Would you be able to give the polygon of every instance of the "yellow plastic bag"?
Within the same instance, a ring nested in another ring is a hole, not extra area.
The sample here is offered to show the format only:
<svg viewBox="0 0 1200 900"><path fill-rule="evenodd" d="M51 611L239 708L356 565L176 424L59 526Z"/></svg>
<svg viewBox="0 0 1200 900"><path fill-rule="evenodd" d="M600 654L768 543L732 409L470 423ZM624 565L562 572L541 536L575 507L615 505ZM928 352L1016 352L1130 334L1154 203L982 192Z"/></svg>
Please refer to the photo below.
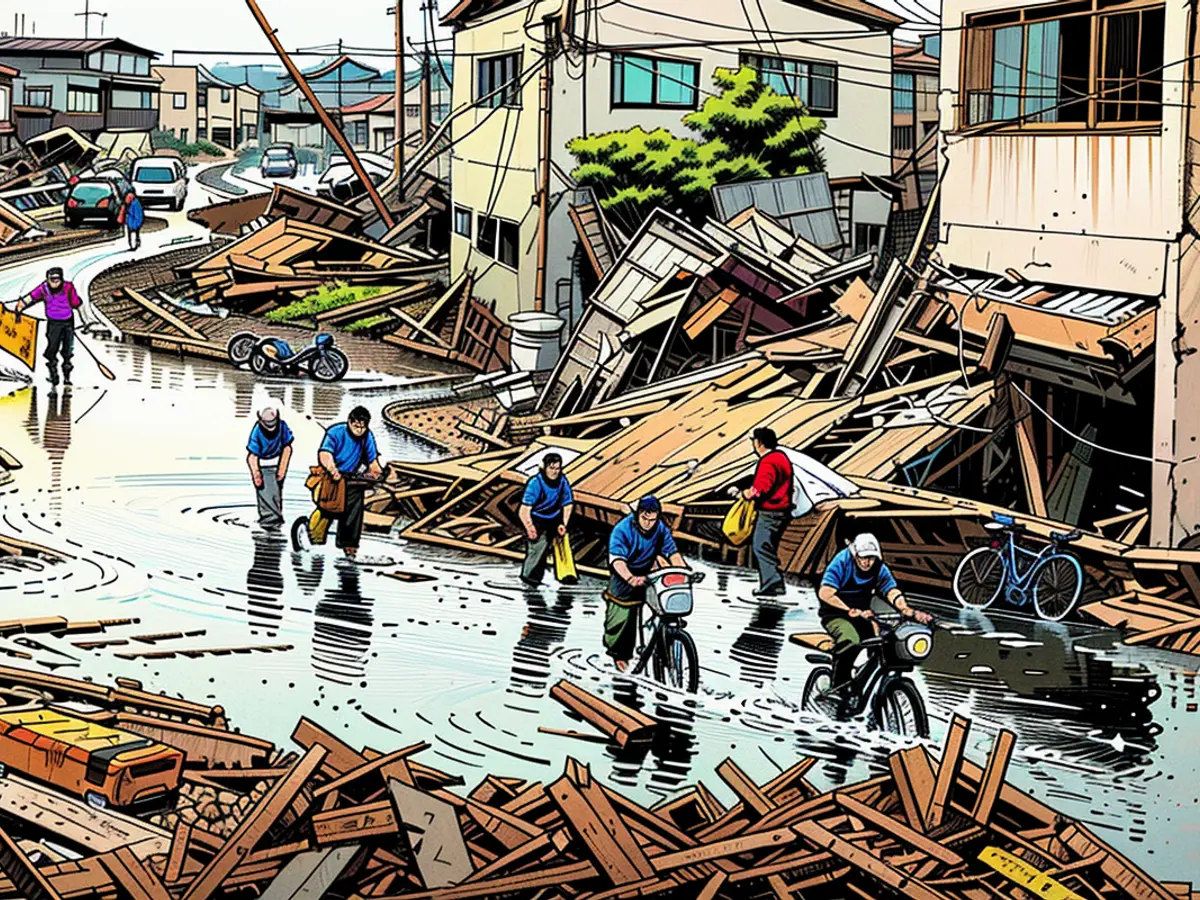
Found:
<svg viewBox="0 0 1200 900"><path fill-rule="evenodd" d="M750 539L753 532L757 516L757 511L752 502L743 498L739 498L732 505L723 522L722 529L725 536L734 546L740 546Z"/></svg>
<svg viewBox="0 0 1200 900"><path fill-rule="evenodd" d="M569 534L564 534L554 540L552 544L556 578L561 584L572 585L578 583L578 576L569 539Z"/></svg>

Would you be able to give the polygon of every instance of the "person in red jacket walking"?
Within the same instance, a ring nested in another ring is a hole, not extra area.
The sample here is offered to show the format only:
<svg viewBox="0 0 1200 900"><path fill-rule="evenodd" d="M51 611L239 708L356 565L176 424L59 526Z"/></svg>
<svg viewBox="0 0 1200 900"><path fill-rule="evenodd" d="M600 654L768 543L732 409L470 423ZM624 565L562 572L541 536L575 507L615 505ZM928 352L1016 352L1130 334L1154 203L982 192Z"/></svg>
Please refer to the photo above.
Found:
<svg viewBox="0 0 1200 900"><path fill-rule="evenodd" d="M758 597L772 597L785 595L785 582L779 568L779 543L792 517L793 501L793 468L788 456L779 449L776 433L771 428L757 428L751 438L755 452L759 457L752 485L741 495L755 504L757 514L752 540L752 549L760 579L760 586L753 594Z"/></svg>

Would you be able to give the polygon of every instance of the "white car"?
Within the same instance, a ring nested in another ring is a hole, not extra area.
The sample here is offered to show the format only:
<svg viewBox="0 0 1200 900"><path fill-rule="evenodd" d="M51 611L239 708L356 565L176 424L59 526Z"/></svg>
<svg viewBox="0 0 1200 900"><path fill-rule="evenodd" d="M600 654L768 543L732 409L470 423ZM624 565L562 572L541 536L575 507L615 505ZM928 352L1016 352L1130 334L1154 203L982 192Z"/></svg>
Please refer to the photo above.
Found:
<svg viewBox="0 0 1200 900"><path fill-rule="evenodd" d="M132 172L132 181L135 193L145 206L159 202L168 204L170 208L177 211L183 209L187 195L187 181L185 168L179 160L168 157L147 157L135 161Z"/></svg>
<svg viewBox="0 0 1200 900"><path fill-rule="evenodd" d="M329 165L318 181L316 191L317 195L333 199L345 203L362 193L366 190L361 184L356 173L344 154L331 154ZM384 155L370 152L359 152L357 156L373 185L377 186L386 180L392 173L392 160Z"/></svg>

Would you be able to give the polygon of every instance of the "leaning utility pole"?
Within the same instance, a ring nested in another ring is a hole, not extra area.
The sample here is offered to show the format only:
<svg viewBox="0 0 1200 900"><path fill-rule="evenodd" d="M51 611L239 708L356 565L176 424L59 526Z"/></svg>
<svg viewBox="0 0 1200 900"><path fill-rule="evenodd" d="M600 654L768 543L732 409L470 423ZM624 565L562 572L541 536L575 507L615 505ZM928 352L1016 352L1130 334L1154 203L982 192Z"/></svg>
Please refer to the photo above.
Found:
<svg viewBox="0 0 1200 900"><path fill-rule="evenodd" d="M548 15L543 21L545 31L542 69L539 80L540 139L539 156L539 184L538 201L539 205L537 259L534 301L534 311L543 312L545 308L546 276L548 253L548 221L551 166L552 82L553 51L558 35L558 19Z"/></svg>
<svg viewBox="0 0 1200 900"><path fill-rule="evenodd" d="M388 11L395 16L395 79L394 102L394 134L393 161L398 201L404 201L404 183L403 176L405 133L405 112L404 103L405 83L404 60L404 34L402 0L396 0L396 5Z"/></svg>
<svg viewBox="0 0 1200 900"><path fill-rule="evenodd" d="M350 143L336 125L278 39L276 34L255 0L246 0L249 8L286 69L347 159L369 196L372 203L388 229L394 226L394 220Z"/></svg>

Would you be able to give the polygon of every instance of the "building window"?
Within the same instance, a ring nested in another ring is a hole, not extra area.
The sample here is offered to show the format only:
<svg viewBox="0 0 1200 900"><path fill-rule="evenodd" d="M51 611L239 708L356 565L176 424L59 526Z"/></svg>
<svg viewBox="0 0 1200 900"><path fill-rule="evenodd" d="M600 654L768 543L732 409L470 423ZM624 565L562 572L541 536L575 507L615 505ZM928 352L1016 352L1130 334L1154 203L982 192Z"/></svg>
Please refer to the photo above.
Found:
<svg viewBox="0 0 1200 900"><path fill-rule="evenodd" d="M912 112L914 108L915 80L912 73L898 72L893 74L892 90L893 94L893 111L898 112Z"/></svg>
<svg viewBox="0 0 1200 900"><path fill-rule="evenodd" d="M365 147L367 140L367 123L364 121L354 121L346 123L345 133L350 142L357 147Z"/></svg>
<svg viewBox="0 0 1200 900"><path fill-rule="evenodd" d="M519 225L515 222L479 214L477 218L477 249L483 254L510 268L516 269L518 265Z"/></svg>
<svg viewBox="0 0 1200 900"><path fill-rule="evenodd" d="M1145 126L1161 124L1165 25L1165 9L1163 5L1127 4L1119 6L1105 0L1080 0L1002 12L973 15L967 18L966 51L962 91L966 101L964 126L1006 122L1014 127L1079 128Z"/></svg>
<svg viewBox="0 0 1200 900"><path fill-rule="evenodd" d="M521 53L513 53L478 60L475 102L486 108L508 107L521 108L521 86L518 81L521 65Z"/></svg>
<svg viewBox="0 0 1200 900"><path fill-rule="evenodd" d="M181 142L186 144L188 141L189 128L181 128L179 134Z"/></svg>
<svg viewBox="0 0 1200 900"><path fill-rule="evenodd" d="M103 68L103 54L100 52L95 52L88 55L86 59L86 68L97 71L101 71Z"/></svg>
<svg viewBox="0 0 1200 900"><path fill-rule="evenodd" d="M257 138L257 125L245 125L244 128L245 136L246 140L253 140Z"/></svg>
<svg viewBox="0 0 1200 900"><path fill-rule="evenodd" d="M853 252L859 254L870 252L878 252L881 244L883 233L883 225L855 223L855 244Z"/></svg>
<svg viewBox="0 0 1200 900"><path fill-rule="evenodd" d="M25 90L25 99L26 105L33 107L46 108L50 108L52 104L52 89L48 87L27 87Z"/></svg>
<svg viewBox="0 0 1200 900"><path fill-rule="evenodd" d="M100 97L98 92L69 87L67 94L67 113L98 113L100 109Z"/></svg>
<svg viewBox="0 0 1200 900"><path fill-rule="evenodd" d="M454 229L455 233L469 240L471 238L472 214L470 209L460 206L455 206L454 211Z"/></svg>
<svg viewBox="0 0 1200 900"><path fill-rule="evenodd" d="M122 89L113 89L111 96L111 104L113 108L130 109L153 109L153 96L151 92Z"/></svg>
<svg viewBox="0 0 1200 900"><path fill-rule="evenodd" d="M914 128L910 125L896 126L894 125L892 129L892 142L893 150L898 151L912 151L914 144Z"/></svg>
<svg viewBox="0 0 1200 900"><path fill-rule="evenodd" d="M173 101L173 109L187 109L187 93L175 93L172 95Z"/></svg>
<svg viewBox="0 0 1200 900"><path fill-rule="evenodd" d="M222 88L221 91L221 103L230 103L230 90Z"/></svg>
<svg viewBox="0 0 1200 900"><path fill-rule="evenodd" d="M925 120L922 124L922 137L926 136L938 128L938 120Z"/></svg>
<svg viewBox="0 0 1200 900"><path fill-rule="evenodd" d="M695 109L697 105L699 74L698 63L614 53L612 65L612 106L617 107L662 107Z"/></svg>
<svg viewBox="0 0 1200 900"><path fill-rule="evenodd" d="M405 114L407 118L417 118L420 114L420 105L405 105Z"/></svg>
<svg viewBox="0 0 1200 900"><path fill-rule="evenodd" d="M138 56L134 58L134 74L141 76L150 76L150 58Z"/></svg>
<svg viewBox="0 0 1200 900"><path fill-rule="evenodd" d="M201 88L197 94L197 108L207 108L208 105L207 100L207 88Z"/></svg>
<svg viewBox="0 0 1200 900"><path fill-rule="evenodd" d="M197 136L198 140L206 140L208 137L208 130L206 126L199 126L197 130Z"/></svg>
<svg viewBox="0 0 1200 900"><path fill-rule="evenodd" d="M794 97L800 101L809 113L833 117L837 112L837 68L835 64L767 56L751 53L741 53L741 64L755 69L763 83L782 95Z"/></svg>
<svg viewBox="0 0 1200 900"><path fill-rule="evenodd" d="M10 117L11 103L11 88L5 86L0 88L0 121L8 121Z"/></svg>

